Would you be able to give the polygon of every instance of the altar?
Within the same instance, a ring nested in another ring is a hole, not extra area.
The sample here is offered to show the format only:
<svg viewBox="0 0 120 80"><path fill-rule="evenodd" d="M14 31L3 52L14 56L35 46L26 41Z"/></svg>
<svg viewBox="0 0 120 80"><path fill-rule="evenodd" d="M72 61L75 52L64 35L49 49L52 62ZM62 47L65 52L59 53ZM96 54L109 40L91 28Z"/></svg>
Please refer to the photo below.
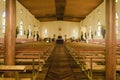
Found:
<svg viewBox="0 0 120 80"><path fill-rule="evenodd" d="M64 43L64 39L63 41L62 36L58 36L57 40L56 38L56 43L59 44L63 44Z"/></svg>

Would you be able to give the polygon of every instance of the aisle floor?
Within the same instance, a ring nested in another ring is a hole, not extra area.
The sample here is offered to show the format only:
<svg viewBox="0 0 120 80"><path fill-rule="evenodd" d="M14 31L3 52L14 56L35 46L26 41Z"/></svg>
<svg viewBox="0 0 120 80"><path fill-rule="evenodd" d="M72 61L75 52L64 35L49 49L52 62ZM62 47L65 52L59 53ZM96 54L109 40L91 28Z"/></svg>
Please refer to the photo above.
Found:
<svg viewBox="0 0 120 80"><path fill-rule="evenodd" d="M88 80L86 76L80 69L79 65L77 65L73 59L65 50L64 46L61 44L59 45L57 45L54 52L53 53L50 57L51 59L49 69L46 76L45 80Z"/></svg>

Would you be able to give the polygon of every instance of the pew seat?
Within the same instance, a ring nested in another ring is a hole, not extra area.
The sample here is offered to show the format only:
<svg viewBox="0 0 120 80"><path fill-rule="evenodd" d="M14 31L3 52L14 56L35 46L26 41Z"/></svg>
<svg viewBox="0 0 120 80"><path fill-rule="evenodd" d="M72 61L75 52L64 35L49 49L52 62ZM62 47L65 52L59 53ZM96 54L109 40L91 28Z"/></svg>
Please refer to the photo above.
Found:
<svg viewBox="0 0 120 80"><path fill-rule="evenodd" d="M95 72L105 72L105 65L101 65L99 64L98 66L98 64L94 62L90 63L91 62L87 62L83 65L81 65L82 72L83 71L84 71L89 79L92 80L92 73ZM120 65L116 65L116 71L120 71Z"/></svg>
<svg viewBox="0 0 120 80"><path fill-rule="evenodd" d="M43 65L33 65L35 66L31 65L23 65L26 67L26 71L27 71L31 70L29 71L35 70L41 72L42 70Z"/></svg>
<svg viewBox="0 0 120 80"><path fill-rule="evenodd" d="M0 78L0 80L17 80L14 78ZM21 78L18 80L33 80L30 78Z"/></svg>
<svg viewBox="0 0 120 80"><path fill-rule="evenodd" d="M14 78L0 78L0 80L17 80Z"/></svg>
<svg viewBox="0 0 120 80"><path fill-rule="evenodd" d="M0 71L26 71L26 67L23 65L0 65Z"/></svg>
<svg viewBox="0 0 120 80"><path fill-rule="evenodd" d="M0 72L10 71L14 71L15 73L15 78L1 78L0 80L20 80L19 77L19 72L26 72L26 66L22 65L0 65Z"/></svg>
<svg viewBox="0 0 120 80"><path fill-rule="evenodd" d="M89 63L84 66L85 70L88 70L92 69L92 71L105 71L105 65L99 65L95 63L91 63L93 64L91 66ZM119 71L120 71L120 65L116 65L116 70Z"/></svg>

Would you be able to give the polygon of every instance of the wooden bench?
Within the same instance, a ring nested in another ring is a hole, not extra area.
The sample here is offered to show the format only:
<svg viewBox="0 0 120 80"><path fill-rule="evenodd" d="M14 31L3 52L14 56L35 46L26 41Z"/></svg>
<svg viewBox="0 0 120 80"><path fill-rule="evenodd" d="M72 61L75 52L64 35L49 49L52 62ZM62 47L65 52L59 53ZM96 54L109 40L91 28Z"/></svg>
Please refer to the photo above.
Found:
<svg viewBox="0 0 120 80"><path fill-rule="evenodd" d="M42 71L43 64L45 64L44 59L41 59L41 58L39 53L34 53L36 54L32 53L28 54L29 53L25 54L24 53L22 54L23 53L19 54L18 56L18 54L14 57L17 59L15 59L17 64L21 65L21 63L22 61L22 66L23 65L26 67L26 71L29 71L27 70L32 71L32 76L33 80L35 80L35 79L39 73L40 72ZM2 56L2 59L0 59L1 60L4 62L4 56ZM31 63L28 65L23 64L25 62L27 63ZM36 65L36 63L37 63L37 64Z"/></svg>
<svg viewBox="0 0 120 80"><path fill-rule="evenodd" d="M99 55L99 59L101 62L102 58L104 61L105 56L104 58L104 53L106 52L103 51L82 51L80 52L76 53L78 52L74 52L74 54L72 56L77 63L79 64L79 62L84 61L90 61L89 58L94 57L94 60L96 58L97 59Z"/></svg>
<svg viewBox="0 0 120 80"><path fill-rule="evenodd" d="M17 80L14 78L0 78L0 80Z"/></svg>
<svg viewBox="0 0 120 80"><path fill-rule="evenodd" d="M32 70L33 78L34 80L36 78L40 71L42 71L42 68L45 63L45 59L46 61L47 59L53 50L54 48L54 46L50 46L50 48L47 48L43 49L45 48L39 49L31 49L33 50L29 49L31 50L27 49L18 49L16 52L16 62L18 63L23 62L21 63L28 62L26 63L32 62L32 65L24 65L27 67L26 70ZM37 62L38 65L36 65Z"/></svg>
<svg viewBox="0 0 120 80"><path fill-rule="evenodd" d="M35 79L40 71L42 71L42 68L45 63L45 59L46 61L47 59L52 52L55 46L52 44L46 45L48 44L43 44L41 45L40 43L36 43L32 45L31 43L29 44L30 43L26 44L26 42L24 46L24 44L17 44L16 49L16 53L15 58L16 58L15 60L18 65L24 65L26 67L26 71L28 70L32 70L33 77L32 75L33 80L35 80ZM3 52L4 50L5 49L1 50L0 55L0 60L1 64L4 64L4 52ZM25 63L31 63L29 64L23 64Z"/></svg>
<svg viewBox="0 0 120 80"><path fill-rule="evenodd" d="M98 71L102 72L100 71L105 72L105 65L95 63L97 62L97 59L94 63L92 60L92 57L90 61L91 62L86 62L85 64L81 66L81 68L86 74L90 80L92 80L93 75L92 74L93 70L94 71L100 72ZM116 71L120 71L120 65L116 65Z"/></svg>
<svg viewBox="0 0 120 80"><path fill-rule="evenodd" d="M0 80L17 80L14 78L0 78ZM33 80L30 78L21 78L18 80Z"/></svg>
<svg viewBox="0 0 120 80"><path fill-rule="evenodd" d="M22 62L23 65L24 61L26 63L32 63L29 65L27 65L27 69L25 70L31 70L35 71L33 70L42 71L42 68L45 63L45 60L40 58L39 54L37 55L17 55L16 57L16 61L18 64ZM38 65L35 64L36 62L37 64ZM29 67L28 68L28 66L29 66ZM35 68L35 66L36 66L36 67ZM33 71L33 73L34 73L34 72Z"/></svg>
<svg viewBox="0 0 120 80"><path fill-rule="evenodd" d="M0 71L26 71L26 67L23 65L0 65Z"/></svg>
<svg viewBox="0 0 120 80"><path fill-rule="evenodd" d="M82 44L77 43L79 44L72 43L74 44L71 43L66 45L66 49L68 49L68 51L70 54L74 59L79 66L80 64L81 69L83 70L90 80L92 80L93 75L92 73L93 71L98 72L96 71L100 72L98 71L104 71L105 73L105 54L104 45L100 46L88 45L88 46L85 44L86 45ZM118 46L116 54L116 64L117 62L116 67L116 71L120 71L120 50Z"/></svg>
<svg viewBox="0 0 120 80"><path fill-rule="evenodd" d="M79 63L81 67L81 68L87 75L90 80L92 80L92 71L99 71L97 72L101 71L105 71L105 56L87 56L84 58L79 59ZM116 64L117 62L116 66L116 70L119 71L120 71L120 63L119 65L120 61L120 56L116 56Z"/></svg>
<svg viewBox="0 0 120 80"><path fill-rule="evenodd" d="M39 58L39 56L37 55L32 56L34 55L30 56L26 55L17 55L16 57L16 61L18 65L21 65L21 61L23 66L24 65L26 67L26 71L32 71L32 76L30 76L34 79L32 80L36 80L35 79L39 73L40 72L42 71L43 63L44 65L44 60ZM23 64L24 62L28 63L28 62L31 64L27 65ZM3 60L4 62L4 59ZM36 65L36 63L37 63L37 64ZM7 70L8 70L8 69L7 68Z"/></svg>
<svg viewBox="0 0 120 80"><path fill-rule="evenodd" d="M20 71L25 72L26 72L26 67L23 65L0 65L0 72L10 71L14 71L15 73L15 80L19 80L19 72L22 72ZM7 79L5 78L2 79L9 80L10 78Z"/></svg>

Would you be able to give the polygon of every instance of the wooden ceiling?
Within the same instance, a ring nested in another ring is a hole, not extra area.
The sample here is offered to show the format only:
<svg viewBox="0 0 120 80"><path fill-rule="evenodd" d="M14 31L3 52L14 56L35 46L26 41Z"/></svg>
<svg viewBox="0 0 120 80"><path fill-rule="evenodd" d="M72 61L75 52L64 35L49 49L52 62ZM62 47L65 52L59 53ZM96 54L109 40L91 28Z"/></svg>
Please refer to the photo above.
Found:
<svg viewBox="0 0 120 80"><path fill-rule="evenodd" d="M87 15L99 5L104 1L102 0L18 0L21 4L31 12L38 20L43 21L58 21L58 20L62 21L66 21L79 22L84 19Z"/></svg>

